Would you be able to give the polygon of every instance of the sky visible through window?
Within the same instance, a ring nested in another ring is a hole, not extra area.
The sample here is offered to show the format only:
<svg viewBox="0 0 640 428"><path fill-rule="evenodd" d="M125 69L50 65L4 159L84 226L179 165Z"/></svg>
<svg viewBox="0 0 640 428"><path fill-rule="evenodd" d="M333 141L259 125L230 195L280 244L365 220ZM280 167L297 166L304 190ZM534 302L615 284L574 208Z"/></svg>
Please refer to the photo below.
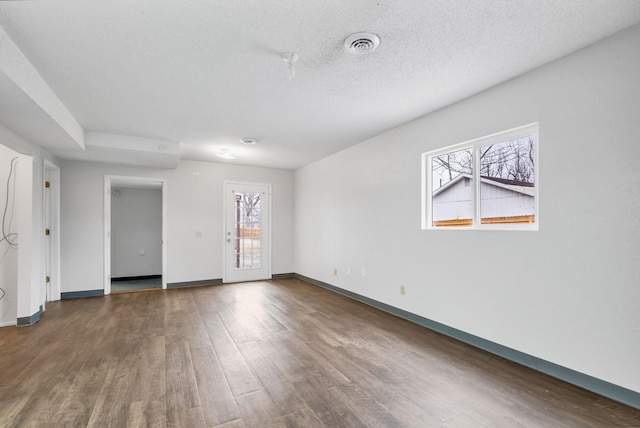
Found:
<svg viewBox="0 0 640 428"><path fill-rule="evenodd" d="M501 143L480 147L477 153L480 157L480 176L502 179L531 184L535 184L534 163L534 139L531 135ZM473 175L473 149L472 147L432 157L432 191L436 190L463 174Z"/></svg>

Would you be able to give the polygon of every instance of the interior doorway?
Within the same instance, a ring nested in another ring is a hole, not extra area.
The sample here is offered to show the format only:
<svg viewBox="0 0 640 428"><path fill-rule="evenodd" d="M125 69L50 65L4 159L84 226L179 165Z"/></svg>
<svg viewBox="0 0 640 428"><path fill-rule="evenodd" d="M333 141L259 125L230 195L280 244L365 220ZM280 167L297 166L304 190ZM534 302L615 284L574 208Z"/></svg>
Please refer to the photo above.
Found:
<svg viewBox="0 0 640 428"><path fill-rule="evenodd" d="M118 176L105 176L105 234L104 293L109 294L121 292L129 292L153 289L166 289L165 247L166 223L166 180L157 178Z"/></svg>
<svg viewBox="0 0 640 428"><path fill-rule="evenodd" d="M271 184L261 184L230 182L225 181L225 198L224 253L225 257L223 282L235 282L271 279L270 244L270 208Z"/></svg>

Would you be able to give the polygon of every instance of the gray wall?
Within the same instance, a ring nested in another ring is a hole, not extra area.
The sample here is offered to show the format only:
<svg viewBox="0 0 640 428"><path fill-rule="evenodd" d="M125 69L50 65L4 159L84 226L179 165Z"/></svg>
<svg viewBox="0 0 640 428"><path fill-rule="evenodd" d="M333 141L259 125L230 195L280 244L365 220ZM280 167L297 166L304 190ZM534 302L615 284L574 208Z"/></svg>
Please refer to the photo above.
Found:
<svg viewBox="0 0 640 428"><path fill-rule="evenodd" d="M640 30L639 26L458 103L418 119L295 172L295 272L334 285L520 351L636 391L640 391L640 287L640 148L637 125L640 114ZM451 230L421 230L421 153L538 121L540 125L539 159L540 165L540 231L534 232ZM406 295L400 295L400 285L406 286Z"/></svg>
<svg viewBox="0 0 640 428"><path fill-rule="evenodd" d="M119 197L111 196L111 278L153 275L160 275L162 271L162 189L139 189L118 187Z"/></svg>

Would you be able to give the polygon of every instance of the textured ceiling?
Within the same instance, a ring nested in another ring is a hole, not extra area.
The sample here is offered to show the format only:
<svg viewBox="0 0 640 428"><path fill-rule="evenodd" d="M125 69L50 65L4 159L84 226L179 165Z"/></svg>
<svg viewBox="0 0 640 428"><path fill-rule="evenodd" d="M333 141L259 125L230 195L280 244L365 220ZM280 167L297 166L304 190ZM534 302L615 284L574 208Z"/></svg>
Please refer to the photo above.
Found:
<svg viewBox="0 0 640 428"><path fill-rule="evenodd" d="M85 131L180 142L180 158L294 169L353 145L367 138L500 83L640 22L640 0L494 0L312 1L218 0L179 1L171 0L62 0L58 1L0 1L0 25ZM368 31L380 35L381 46L368 56L357 56L344 52L343 41L351 32ZM299 53L295 80L285 79L286 65L279 56L287 50ZM226 147L238 156L235 161L222 161L212 153ZM243 146L238 140L249 136L260 141L256 146ZM57 151L59 155L82 159L84 152Z"/></svg>

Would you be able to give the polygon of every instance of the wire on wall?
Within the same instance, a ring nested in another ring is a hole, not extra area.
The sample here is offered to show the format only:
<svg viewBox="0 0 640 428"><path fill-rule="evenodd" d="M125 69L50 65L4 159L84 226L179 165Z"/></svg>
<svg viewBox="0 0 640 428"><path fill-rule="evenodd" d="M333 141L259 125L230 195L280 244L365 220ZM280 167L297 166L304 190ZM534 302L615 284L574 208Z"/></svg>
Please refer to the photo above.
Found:
<svg viewBox="0 0 640 428"><path fill-rule="evenodd" d="M3 210L1 230L2 234L2 238L0 238L0 243L5 242L9 245L10 248L18 248L18 233L7 233L6 228L6 222L9 205L10 197L10 189L11 179L14 172L15 165L19 158L15 156L11 161L9 174L7 178L6 185L6 190L5 205ZM0 286L0 301L5 297L6 293L4 289Z"/></svg>

